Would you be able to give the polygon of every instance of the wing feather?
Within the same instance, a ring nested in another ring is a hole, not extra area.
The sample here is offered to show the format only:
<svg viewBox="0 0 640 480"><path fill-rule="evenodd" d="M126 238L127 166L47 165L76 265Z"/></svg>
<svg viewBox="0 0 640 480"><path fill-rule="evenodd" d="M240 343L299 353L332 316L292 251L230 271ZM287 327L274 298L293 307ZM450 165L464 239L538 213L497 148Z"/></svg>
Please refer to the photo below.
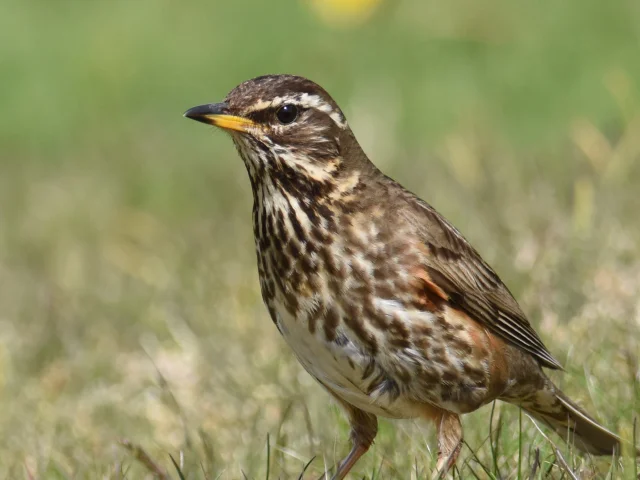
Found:
<svg viewBox="0 0 640 480"><path fill-rule="evenodd" d="M516 346L536 357L542 365L554 369L562 369L561 364L553 357L531 325L508 289L493 270L459 232L429 205L416 197L412 196L406 200L413 208L401 210L408 212L408 218L415 226L421 241L428 252L426 270L433 282L446 294L451 305L464 311L475 320L484 325L491 331Z"/></svg>

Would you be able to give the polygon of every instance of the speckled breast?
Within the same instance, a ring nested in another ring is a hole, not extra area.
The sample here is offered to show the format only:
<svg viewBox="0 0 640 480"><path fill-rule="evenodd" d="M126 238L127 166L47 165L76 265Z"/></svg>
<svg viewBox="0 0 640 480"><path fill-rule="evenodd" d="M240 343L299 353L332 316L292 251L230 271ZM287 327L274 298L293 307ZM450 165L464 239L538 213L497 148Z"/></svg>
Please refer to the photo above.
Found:
<svg viewBox="0 0 640 480"><path fill-rule="evenodd" d="M416 272L424 253L420 246L404 240L411 237L395 230L390 220L381 218L381 210L342 213L314 206L313 214L292 198L270 198L270 209L257 209L254 218L259 273L264 300L276 325L306 370L335 395L367 412L390 417L407 418L419 415L421 405L431 404L454 411L471 411L487 400L490 364L482 331L473 331L475 325L451 312L445 316L444 305L436 306L421 291L420 276Z"/></svg>

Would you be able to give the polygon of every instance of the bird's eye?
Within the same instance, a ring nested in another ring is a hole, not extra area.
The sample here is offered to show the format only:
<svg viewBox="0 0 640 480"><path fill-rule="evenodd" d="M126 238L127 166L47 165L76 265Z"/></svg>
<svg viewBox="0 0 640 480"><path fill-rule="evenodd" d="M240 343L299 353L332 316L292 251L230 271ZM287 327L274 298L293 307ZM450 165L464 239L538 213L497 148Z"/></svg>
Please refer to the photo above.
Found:
<svg viewBox="0 0 640 480"><path fill-rule="evenodd" d="M283 124L289 124L293 122L297 118L298 110L296 106L291 104L285 104L277 110L276 115L279 122Z"/></svg>

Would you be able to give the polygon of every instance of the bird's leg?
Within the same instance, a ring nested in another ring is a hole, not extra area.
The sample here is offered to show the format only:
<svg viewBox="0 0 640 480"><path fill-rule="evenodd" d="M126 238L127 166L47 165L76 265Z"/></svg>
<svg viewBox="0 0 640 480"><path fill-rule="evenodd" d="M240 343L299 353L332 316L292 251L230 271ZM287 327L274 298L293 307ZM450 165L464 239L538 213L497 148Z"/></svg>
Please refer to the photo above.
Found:
<svg viewBox="0 0 640 480"><path fill-rule="evenodd" d="M437 426L438 446L438 459L435 471L432 476L433 480L438 480L444 478L447 473L456 462L461 449L463 437L462 427L459 415L454 413L429 404L423 404L421 417L432 422Z"/></svg>
<svg viewBox="0 0 640 480"><path fill-rule="evenodd" d="M353 446L349 454L340 462L336 472L331 480L342 480L346 476L362 455L366 453L370 447L377 433L378 426L376 416L365 412L345 402L334 395L336 399L347 413L351 427L351 434L350 436Z"/></svg>
<svg viewBox="0 0 640 480"><path fill-rule="evenodd" d="M335 474L332 478L332 480L342 480L347 474L355 464L362 455L367 451L369 447L361 444L354 443L352 448L350 452L346 458L341 461L337 470Z"/></svg>
<svg viewBox="0 0 640 480"><path fill-rule="evenodd" d="M437 424L438 438L438 457L437 466L433 478L438 479L444 478L446 474L455 464L461 449L463 437L462 427L459 415L446 411L442 413Z"/></svg>

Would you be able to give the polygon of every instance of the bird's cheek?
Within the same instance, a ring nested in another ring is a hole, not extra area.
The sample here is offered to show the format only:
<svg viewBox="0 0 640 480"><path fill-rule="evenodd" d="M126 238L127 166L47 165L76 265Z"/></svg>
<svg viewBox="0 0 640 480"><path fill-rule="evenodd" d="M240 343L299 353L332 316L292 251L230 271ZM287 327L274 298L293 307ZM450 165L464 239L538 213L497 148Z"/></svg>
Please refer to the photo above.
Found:
<svg viewBox="0 0 640 480"><path fill-rule="evenodd" d="M272 145L274 142L274 136L271 131L265 128L259 127L254 127L246 133L256 141L263 145Z"/></svg>
<svg viewBox="0 0 640 480"><path fill-rule="evenodd" d="M276 124L268 127L265 127L264 133L276 138L283 136L285 133L285 126Z"/></svg>

